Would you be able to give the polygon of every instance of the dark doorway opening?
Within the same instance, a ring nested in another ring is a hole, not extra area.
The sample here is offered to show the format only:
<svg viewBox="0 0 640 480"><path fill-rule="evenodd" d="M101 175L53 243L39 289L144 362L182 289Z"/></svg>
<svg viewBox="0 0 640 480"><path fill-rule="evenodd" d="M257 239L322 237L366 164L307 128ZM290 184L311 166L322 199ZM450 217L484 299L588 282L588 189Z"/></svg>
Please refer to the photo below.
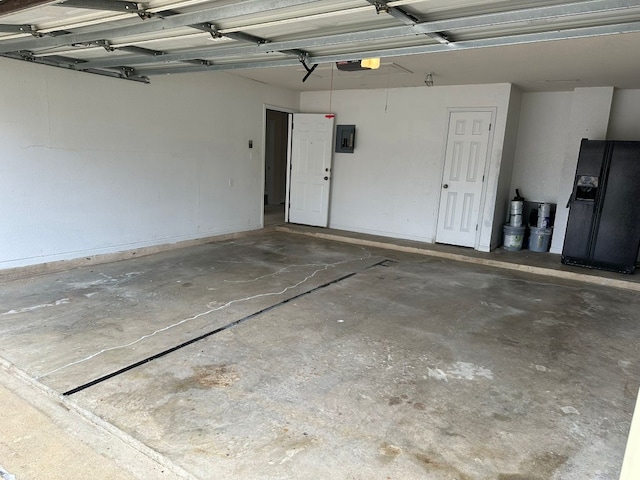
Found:
<svg viewBox="0 0 640 480"><path fill-rule="evenodd" d="M288 113L276 110L266 109L265 154L264 219L265 226L284 222L284 217L286 190L286 171L288 148Z"/></svg>

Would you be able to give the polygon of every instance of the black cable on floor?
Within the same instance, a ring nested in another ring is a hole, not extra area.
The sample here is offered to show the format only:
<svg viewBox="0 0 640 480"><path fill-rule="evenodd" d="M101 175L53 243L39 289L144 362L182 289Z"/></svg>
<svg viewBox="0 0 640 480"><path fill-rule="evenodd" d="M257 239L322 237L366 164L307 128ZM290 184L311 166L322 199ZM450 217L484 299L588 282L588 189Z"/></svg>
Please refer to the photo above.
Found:
<svg viewBox="0 0 640 480"><path fill-rule="evenodd" d="M221 332L287 303L314 292L347 279L367 269L382 265L390 260L385 259L367 267L359 272L353 272L318 286L277 303L223 326L154 355L146 358L137 362L72 389L67 391L62 394L64 396L69 396L112 378L126 372L176 351L213 335Z"/></svg>

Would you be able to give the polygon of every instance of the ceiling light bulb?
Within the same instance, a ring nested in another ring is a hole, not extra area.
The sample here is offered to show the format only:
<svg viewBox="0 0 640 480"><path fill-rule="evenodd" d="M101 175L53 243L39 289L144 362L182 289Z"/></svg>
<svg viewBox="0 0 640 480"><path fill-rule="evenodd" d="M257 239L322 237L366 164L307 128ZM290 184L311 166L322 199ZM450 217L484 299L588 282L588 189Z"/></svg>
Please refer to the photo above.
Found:
<svg viewBox="0 0 640 480"><path fill-rule="evenodd" d="M361 60L361 67L371 69L378 69L380 66L380 58L366 58Z"/></svg>

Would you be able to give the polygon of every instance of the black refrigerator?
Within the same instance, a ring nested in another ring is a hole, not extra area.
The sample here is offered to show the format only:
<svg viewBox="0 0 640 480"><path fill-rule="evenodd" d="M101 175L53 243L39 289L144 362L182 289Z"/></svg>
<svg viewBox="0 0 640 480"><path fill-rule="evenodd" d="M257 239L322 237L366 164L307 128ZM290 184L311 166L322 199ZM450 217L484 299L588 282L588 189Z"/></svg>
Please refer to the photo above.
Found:
<svg viewBox="0 0 640 480"><path fill-rule="evenodd" d="M562 263L625 273L633 273L636 265L640 246L640 142L632 141L597 141L582 139L573 190L570 200L570 208L562 255Z"/></svg>

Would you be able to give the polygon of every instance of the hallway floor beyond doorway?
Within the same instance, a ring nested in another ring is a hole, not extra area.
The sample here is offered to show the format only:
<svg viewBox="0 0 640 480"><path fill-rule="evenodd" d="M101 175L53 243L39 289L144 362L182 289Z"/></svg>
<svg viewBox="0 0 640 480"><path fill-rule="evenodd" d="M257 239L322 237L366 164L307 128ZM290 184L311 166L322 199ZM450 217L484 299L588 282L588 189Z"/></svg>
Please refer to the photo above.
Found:
<svg viewBox="0 0 640 480"><path fill-rule="evenodd" d="M285 218L284 205L264 205L264 227L271 227L284 224Z"/></svg>

